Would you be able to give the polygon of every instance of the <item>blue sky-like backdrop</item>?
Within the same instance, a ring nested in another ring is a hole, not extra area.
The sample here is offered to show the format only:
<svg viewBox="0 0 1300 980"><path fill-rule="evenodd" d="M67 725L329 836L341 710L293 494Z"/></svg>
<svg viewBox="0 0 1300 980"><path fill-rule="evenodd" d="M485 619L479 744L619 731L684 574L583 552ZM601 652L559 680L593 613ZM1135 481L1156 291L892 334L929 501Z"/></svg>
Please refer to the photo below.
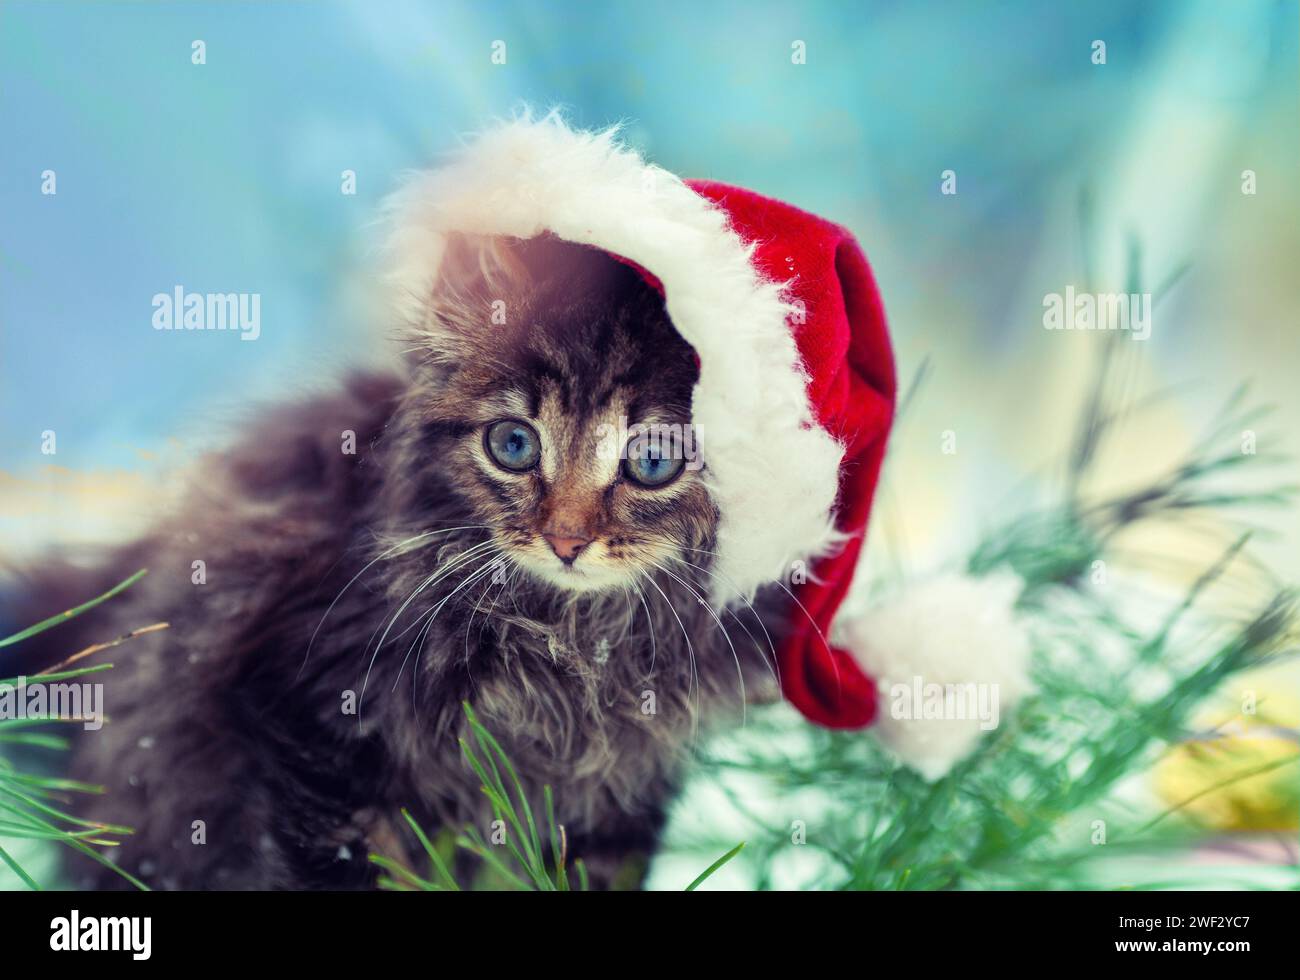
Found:
<svg viewBox="0 0 1300 980"><path fill-rule="evenodd" d="M1053 431L1023 432L1014 421L1054 394L1049 381L1075 358L1040 329L1040 298L1079 271L1078 201L1085 192L1099 200L1102 261L1139 233L1153 281L1189 261L1193 269L1164 313L1187 321L1152 338L1157 380L1198 378L1232 364L1242 334L1265 338L1248 367L1294 356L1295 280L1273 270L1296 246L1282 219L1295 214L1297 4L1283 0L1051 3L1026 2L621 2L7 3L0 6L0 469L12 494L60 487L39 450L42 431L58 432L58 466L112 484L169 444L219 439L243 406L327 381L383 343L383 325L368 321L355 297L369 274L366 246L377 206L403 170L428 164L466 132L521 105L564 106L582 126L625 121L629 138L669 170L742 184L834 218L855 230L877 268L905 377L928 355L938 368L928 404L937 422L1003 406L982 465L957 481L977 495L1050 445ZM234 334L164 334L151 329L151 296L179 286L202 292L258 292L262 298L261 339L242 344ZM1250 165L1269 197L1243 200L1237 174ZM956 170L959 195L940 195L939 173ZM341 171L357 172L356 196L340 194ZM1104 67L1089 60L1094 38L1108 44ZM57 195L40 193L43 171L57 172ZM807 43L807 64L791 64L793 40ZM491 63L493 41L506 41L506 64ZM206 43L206 65L191 63L194 40ZM1227 311L1243 315L1231 334L1221 328Z"/></svg>

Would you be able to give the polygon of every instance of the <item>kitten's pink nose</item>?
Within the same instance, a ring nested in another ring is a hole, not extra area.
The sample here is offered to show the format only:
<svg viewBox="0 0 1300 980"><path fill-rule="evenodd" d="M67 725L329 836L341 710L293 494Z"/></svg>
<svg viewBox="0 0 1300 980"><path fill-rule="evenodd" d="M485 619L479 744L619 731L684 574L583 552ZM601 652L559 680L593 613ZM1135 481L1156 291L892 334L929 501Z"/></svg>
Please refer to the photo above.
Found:
<svg viewBox="0 0 1300 980"><path fill-rule="evenodd" d="M572 563L583 549L591 542L591 538L558 536L544 533L543 536L558 557L567 564Z"/></svg>

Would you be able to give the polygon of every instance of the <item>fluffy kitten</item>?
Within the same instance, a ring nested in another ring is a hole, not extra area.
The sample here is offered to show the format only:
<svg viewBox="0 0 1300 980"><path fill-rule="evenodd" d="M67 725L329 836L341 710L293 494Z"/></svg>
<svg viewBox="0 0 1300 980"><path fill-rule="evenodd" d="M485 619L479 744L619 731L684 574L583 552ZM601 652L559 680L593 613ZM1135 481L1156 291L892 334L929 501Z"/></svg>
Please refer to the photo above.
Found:
<svg viewBox="0 0 1300 980"><path fill-rule="evenodd" d="M71 775L108 788L81 803L80 816L136 828L113 859L154 888L348 888L374 885L373 849L409 861L415 852L395 816L405 806L429 830L475 823L486 835L493 815L459 749L467 700L510 755L538 808L543 784L552 785L570 859L583 858L597 888L650 855L699 722L738 715L743 691L771 684L769 637L759 623L709 609L716 512L695 462L652 452L620 458L608 439L631 423L689 424L695 357L668 320L662 299L635 271L595 250L544 237L528 241L453 241L443 288L402 341L409 363L401 373L353 378L340 392L263 415L234 449L209 461L182 509L105 564L105 580L149 567L138 586L48 636L67 651L160 620L172 625L116 649L104 680L107 726L79 737ZM74 881L81 886L124 887L120 876L75 856ZM344 431L355 432L355 455L340 451ZM205 584L192 583L197 560L205 562Z"/></svg>

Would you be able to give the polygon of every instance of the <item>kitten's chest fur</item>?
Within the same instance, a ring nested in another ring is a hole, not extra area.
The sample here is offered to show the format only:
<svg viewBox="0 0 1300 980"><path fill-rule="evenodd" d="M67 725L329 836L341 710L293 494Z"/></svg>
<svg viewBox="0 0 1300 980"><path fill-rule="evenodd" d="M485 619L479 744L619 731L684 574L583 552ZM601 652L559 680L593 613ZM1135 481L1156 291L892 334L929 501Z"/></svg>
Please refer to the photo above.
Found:
<svg viewBox="0 0 1300 980"><path fill-rule="evenodd" d="M738 710L747 687L761 686L752 642L749 650L722 630L689 584L667 580L638 593L614 594L556 604L534 594L526 583L495 587L467 588L466 597L441 610L421 652L420 676L389 683L393 666L381 672L385 694L362 711L383 711L383 721L363 722L383 729L425 803L446 822L491 818L478 781L462 760L459 739L470 739L462 704L468 702L514 763L535 806L540 804L542 786L550 785L555 793L558 819L578 835L641 814L657 817L687 755L710 725ZM732 631L747 641L749 637L733 623Z"/></svg>

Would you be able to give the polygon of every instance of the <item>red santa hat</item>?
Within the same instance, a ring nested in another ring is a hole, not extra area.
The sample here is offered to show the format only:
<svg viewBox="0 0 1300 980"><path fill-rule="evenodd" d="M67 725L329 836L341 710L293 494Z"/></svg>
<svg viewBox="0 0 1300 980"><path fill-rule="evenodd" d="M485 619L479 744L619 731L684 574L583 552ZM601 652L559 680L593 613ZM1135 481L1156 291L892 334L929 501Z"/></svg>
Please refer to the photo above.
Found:
<svg viewBox="0 0 1300 980"><path fill-rule="evenodd" d="M446 235L452 232L529 238L544 233L600 248L640 268L662 290L671 321L699 356L700 372L692 403L705 481L721 512L712 582L717 604L742 601L766 585L780 582L793 596L791 622L776 654L784 696L814 722L839 729L866 726L876 714L876 687L851 654L830 644L832 625L856 569L894 410L895 372L882 303L867 260L850 232L836 224L754 192L709 181L684 181L645 161L617 140L616 130L582 133L553 116L504 123L476 137L440 169L418 175L390 199L389 269L399 316L413 318L435 285Z"/></svg>

